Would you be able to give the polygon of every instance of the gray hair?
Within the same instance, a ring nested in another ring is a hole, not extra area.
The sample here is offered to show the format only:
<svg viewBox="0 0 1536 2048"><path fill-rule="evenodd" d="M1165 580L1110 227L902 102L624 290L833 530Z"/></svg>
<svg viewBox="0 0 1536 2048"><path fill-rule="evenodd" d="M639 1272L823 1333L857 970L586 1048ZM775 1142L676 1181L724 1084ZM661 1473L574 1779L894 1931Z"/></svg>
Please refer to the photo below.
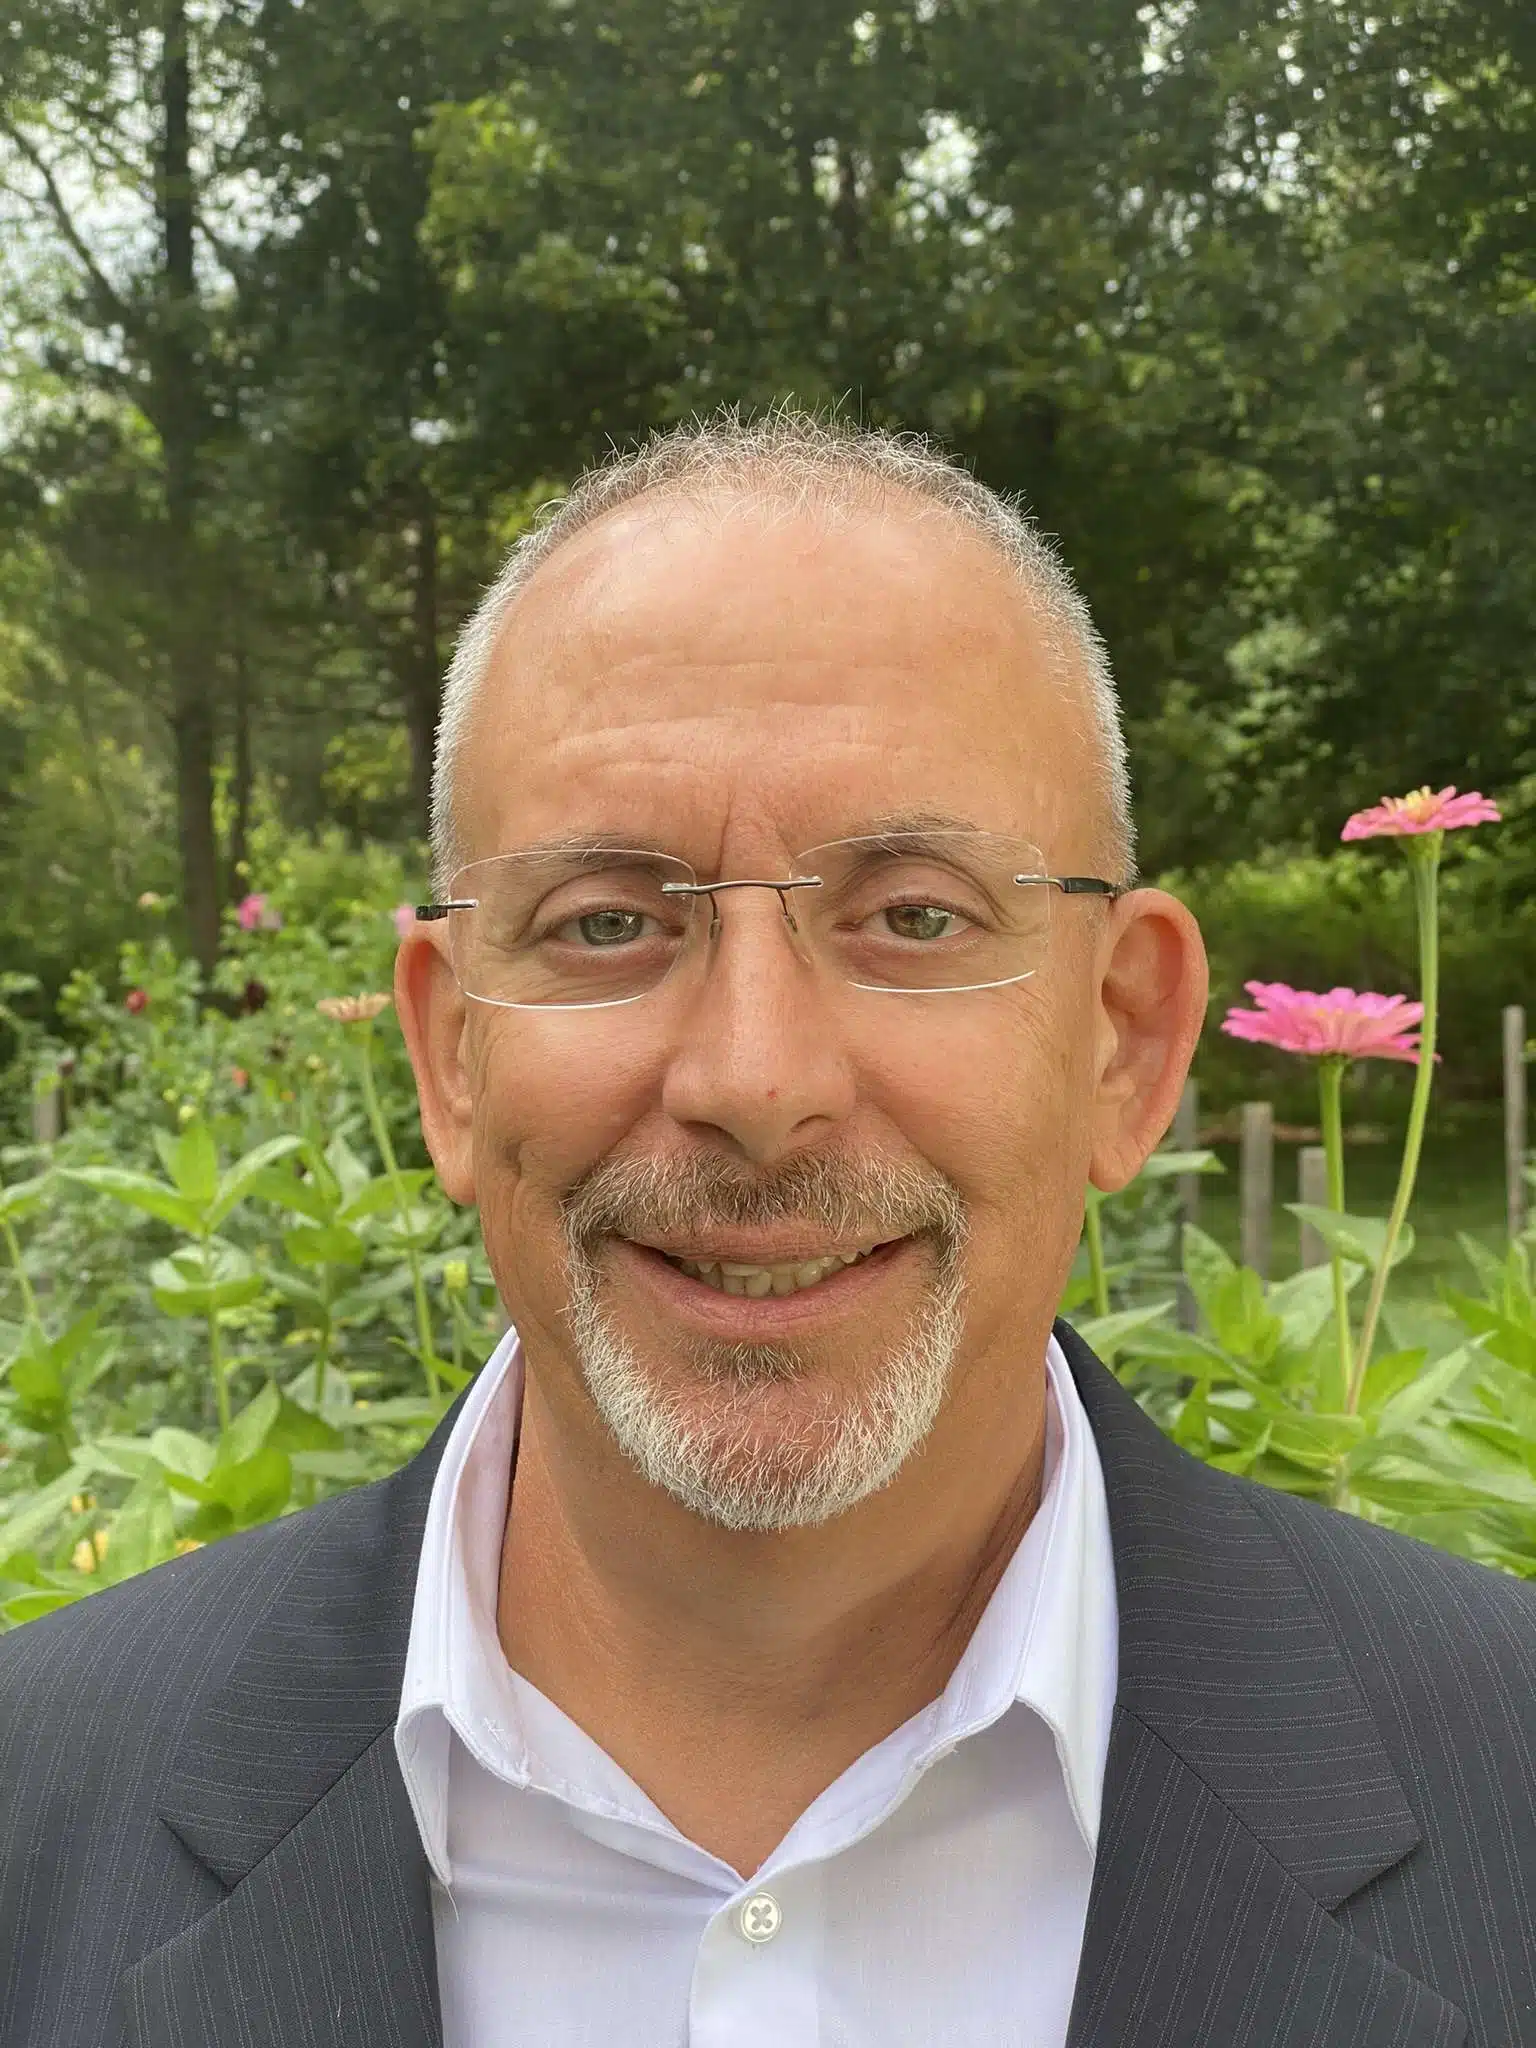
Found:
<svg viewBox="0 0 1536 2048"><path fill-rule="evenodd" d="M1021 504L979 482L923 436L863 429L784 405L755 420L733 408L654 434L635 452L614 455L585 473L566 496L546 507L513 547L501 572L460 633L443 692L431 791L431 842L435 883L441 892L464 860L453 795L456 764L503 625L518 595L553 553L604 516L647 495L757 495L797 510L802 505L847 507L901 497L948 516L987 545L1013 571L1046 626L1054 666L1069 687L1074 670L1085 689L1111 832L1110 854L1128 879L1134 842L1128 766L1118 694L1106 648L1062 558Z"/></svg>

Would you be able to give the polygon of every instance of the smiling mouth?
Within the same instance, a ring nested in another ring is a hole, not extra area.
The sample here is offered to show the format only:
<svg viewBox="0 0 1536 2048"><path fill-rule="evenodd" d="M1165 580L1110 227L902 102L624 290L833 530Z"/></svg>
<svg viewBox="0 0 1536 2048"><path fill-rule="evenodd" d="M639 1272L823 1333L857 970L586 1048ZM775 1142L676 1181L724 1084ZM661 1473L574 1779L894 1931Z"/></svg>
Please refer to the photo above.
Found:
<svg viewBox="0 0 1536 2048"><path fill-rule="evenodd" d="M670 1266L724 1294L749 1298L783 1297L816 1287L835 1274L861 1262L883 1247L877 1242L851 1251L799 1262L759 1265L730 1260L699 1260L658 1252Z"/></svg>

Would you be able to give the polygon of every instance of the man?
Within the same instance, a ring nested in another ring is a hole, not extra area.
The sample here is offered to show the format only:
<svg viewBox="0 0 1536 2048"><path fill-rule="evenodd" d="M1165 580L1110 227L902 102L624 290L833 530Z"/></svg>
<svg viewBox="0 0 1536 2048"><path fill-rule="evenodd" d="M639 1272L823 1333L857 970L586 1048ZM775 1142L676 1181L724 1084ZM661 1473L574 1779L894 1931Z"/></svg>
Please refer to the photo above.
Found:
<svg viewBox="0 0 1536 2048"><path fill-rule="evenodd" d="M0 2037L8 2048L693 2044L695 2048L1446 2048L1536 2043L1533 1596L1514 1582L1198 1465L1166 1443L1053 1311L1079 1234L1085 1185L1124 1185L1168 1124L1205 1008L1204 955L1190 914L1162 892L1133 888L1123 749L1106 659L1063 569L1013 511L921 447L783 416L681 432L594 476L519 551L465 636L446 691L435 798L438 897L400 952L395 985L430 1149L447 1192L477 1206L511 1333L424 1452L394 1479L166 1567L0 1644Z"/></svg>

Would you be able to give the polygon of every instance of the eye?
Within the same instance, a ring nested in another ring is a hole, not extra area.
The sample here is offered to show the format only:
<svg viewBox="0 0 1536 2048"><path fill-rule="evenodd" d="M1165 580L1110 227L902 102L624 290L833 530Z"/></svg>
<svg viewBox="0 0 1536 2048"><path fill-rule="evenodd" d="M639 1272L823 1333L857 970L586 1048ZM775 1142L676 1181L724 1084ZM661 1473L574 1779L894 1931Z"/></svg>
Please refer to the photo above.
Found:
<svg viewBox="0 0 1536 2048"><path fill-rule="evenodd" d="M882 914L891 933L903 941L930 942L953 936L965 921L955 913L937 904L905 903L889 907Z"/></svg>
<svg viewBox="0 0 1536 2048"><path fill-rule="evenodd" d="M614 908L607 908L586 912L561 924L550 935L558 941L594 948L613 948L633 943L647 935L646 928L652 921L644 913Z"/></svg>

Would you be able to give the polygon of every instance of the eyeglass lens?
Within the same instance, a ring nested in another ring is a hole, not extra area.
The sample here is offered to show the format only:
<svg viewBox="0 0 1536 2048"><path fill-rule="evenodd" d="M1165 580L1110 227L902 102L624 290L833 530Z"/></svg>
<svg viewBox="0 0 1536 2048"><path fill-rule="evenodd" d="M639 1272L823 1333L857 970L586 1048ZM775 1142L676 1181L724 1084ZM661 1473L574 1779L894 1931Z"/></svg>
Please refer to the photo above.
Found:
<svg viewBox="0 0 1536 2048"><path fill-rule="evenodd" d="M810 849L791 864L789 879L819 883L786 891L782 900L807 958L837 979L865 989L914 992L960 991L1021 980L1038 968L1048 937L1051 895L1039 850L1026 842L977 833L887 834L832 842ZM694 870L675 856L633 849L578 849L502 855L473 864L454 879L453 895L473 900L475 908L449 913L452 966L467 995L513 1007L596 1007L631 1001L657 987L712 926L713 897L666 893L665 883L695 884Z"/></svg>

